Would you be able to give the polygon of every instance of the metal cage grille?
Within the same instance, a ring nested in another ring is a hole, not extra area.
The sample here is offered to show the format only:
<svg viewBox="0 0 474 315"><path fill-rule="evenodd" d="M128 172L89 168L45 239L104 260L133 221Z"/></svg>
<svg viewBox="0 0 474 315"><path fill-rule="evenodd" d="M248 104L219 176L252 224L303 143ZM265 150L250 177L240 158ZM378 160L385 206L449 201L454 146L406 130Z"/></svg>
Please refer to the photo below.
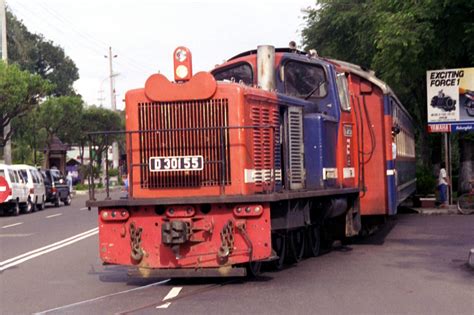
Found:
<svg viewBox="0 0 474 315"><path fill-rule="evenodd" d="M139 130L143 131L140 135L139 147L141 168L140 173L140 183L142 188L154 189L161 188L175 188L230 185L230 154L228 121L228 99L211 99L194 101L138 103L139 121ZM202 155L204 159L204 169L200 171L184 171L150 172L148 164L150 157L193 156Z"/></svg>

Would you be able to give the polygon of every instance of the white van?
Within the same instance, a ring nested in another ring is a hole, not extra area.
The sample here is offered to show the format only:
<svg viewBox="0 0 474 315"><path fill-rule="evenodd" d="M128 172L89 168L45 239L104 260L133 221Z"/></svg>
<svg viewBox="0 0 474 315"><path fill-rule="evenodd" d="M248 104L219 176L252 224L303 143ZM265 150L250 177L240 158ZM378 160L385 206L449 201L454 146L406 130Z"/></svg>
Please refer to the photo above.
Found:
<svg viewBox="0 0 474 315"><path fill-rule="evenodd" d="M4 212L10 212L14 215L19 215L21 209L24 212L31 212L32 208L32 203L28 202L29 198L29 190L22 176L19 171L14 169L10 165L0 164L0 209Z"/></svg>
<svg viewBox="0 0 474 315"><path fill-rule="evenodd" d="M46 200L45 191L45 186L42 175L40 173L35 167L27 165L21 164L13 165L12 164L12 168L18 170L25 180L29 191L29 201L32 205L32 211L40 210L44 209L45 204Z"/></svg>

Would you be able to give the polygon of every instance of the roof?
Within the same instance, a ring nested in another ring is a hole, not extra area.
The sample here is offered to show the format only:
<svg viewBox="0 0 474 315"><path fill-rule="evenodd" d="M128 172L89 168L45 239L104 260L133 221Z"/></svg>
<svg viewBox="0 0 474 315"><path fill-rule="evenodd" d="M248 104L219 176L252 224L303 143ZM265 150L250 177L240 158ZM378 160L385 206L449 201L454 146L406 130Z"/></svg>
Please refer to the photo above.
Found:
<svg viewBox="0 0 474 315"><path fill-rule="evenodd" d="M53 136L52 141L50 147L49 146L50 151L67 151L69 147L69 146L63 143L57 136Z"/></svg>

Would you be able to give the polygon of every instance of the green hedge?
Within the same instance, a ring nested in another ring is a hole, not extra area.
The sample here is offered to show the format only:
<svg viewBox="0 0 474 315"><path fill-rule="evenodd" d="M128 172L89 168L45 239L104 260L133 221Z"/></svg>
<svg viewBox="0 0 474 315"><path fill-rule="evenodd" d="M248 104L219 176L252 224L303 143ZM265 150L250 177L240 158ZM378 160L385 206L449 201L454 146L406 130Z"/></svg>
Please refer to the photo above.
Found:
<svg viewBox="0 0 474 315"><path fill-rule="evenodd" d="M437 183L437 179L436 177L432 175L432 169L428 167L424 166L419 166L416 171L417 185L417 194L421 195L425 195L434 194L436 190Z"/></svg>

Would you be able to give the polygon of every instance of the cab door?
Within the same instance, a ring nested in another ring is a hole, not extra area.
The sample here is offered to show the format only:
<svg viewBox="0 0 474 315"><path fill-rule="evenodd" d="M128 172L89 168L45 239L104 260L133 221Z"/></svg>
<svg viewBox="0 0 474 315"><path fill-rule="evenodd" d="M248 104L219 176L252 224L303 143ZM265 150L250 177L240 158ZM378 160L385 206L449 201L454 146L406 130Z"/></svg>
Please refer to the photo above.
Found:
<svg viewBox="0 0 474 315"><path fill-rule="evenodd" d="M357 143L356 135L355 118L350 102L350 95L346 73L336 73L336 82L340 105L340 116L338 142L338 155L337 159L338 177L339 183L344 187L356 187L358 184L356 180L356 166L358 162L356 153Z"/></svg>

